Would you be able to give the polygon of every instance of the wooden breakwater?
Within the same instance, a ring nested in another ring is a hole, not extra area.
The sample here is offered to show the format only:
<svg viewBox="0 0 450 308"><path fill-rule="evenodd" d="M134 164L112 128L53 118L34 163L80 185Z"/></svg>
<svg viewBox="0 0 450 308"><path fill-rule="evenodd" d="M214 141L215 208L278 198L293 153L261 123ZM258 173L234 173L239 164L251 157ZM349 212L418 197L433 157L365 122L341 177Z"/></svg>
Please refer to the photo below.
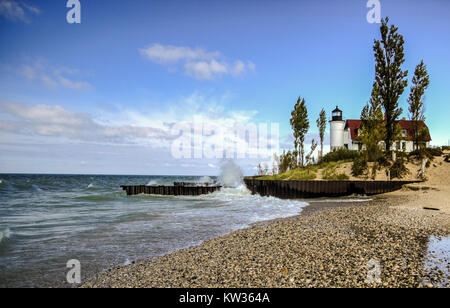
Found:
<svg viewBox="0 0 450 308"><path fill-rule="evenodd" d="M373 195L395 191L401 189L406 184L416 183L420 181L315 181L271 180L260 180L250 177L244 179L247 188L254 194L258 194L262 196L272 196L285 199L304 198L331 197L347 196L352 194Z"/></svg>
<svg viewBox="0 0 450 308"><path fill-rule="evenodd" d="M207 194L220 190L221 186L214 186L206 183L202 184L192 183L177 182L172 186L147 186L143 185L133 186L120 186L126 192L128 196L135 195L143 194L162 195L185 196L195 196Z"/></svg>

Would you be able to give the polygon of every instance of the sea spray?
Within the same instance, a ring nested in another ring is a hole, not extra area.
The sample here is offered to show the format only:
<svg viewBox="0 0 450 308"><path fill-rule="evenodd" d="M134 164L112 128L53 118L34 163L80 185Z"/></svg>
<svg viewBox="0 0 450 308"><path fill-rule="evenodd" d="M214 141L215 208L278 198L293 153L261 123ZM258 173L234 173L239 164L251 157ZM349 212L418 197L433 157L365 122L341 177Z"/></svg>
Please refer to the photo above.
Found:
<svg viewBox="0 0 450 308"><path fill-rule="evenodd" d="M205 183L212 184L214 183L214 180L208 176L205 176L201 177L198 181L198 183L203 184Z"/></svg>
<svg viewBox="0 0 450 308"><path fill-rule="evenodd" d="M11 233L9 228L5 228L7 229L0 231L0 243L2 243L4 239L5 240L10 238Z"/></svg>
<svg viewBox="0 0 450 308"><path fill-rule="evenodd" d="M149 181L146 185L147 186L158 186L159 184L157 180L153 180Z"/></svg>
<svg viewBox="0 0 450 308"><path fill-rule="evenodd" d="M125 262L122 264L125 266L131 265L133 263L127 258Z"/></svg>
<svg viewBox="0 0 450 308"><path fill-rule="evenodd" d="M233 161L229 160L223 163L221 167L221 173L219 177L219 182L223 187L228 188L235 188L240 186L243 185L243 174L239 166L234 163Z"/></svg>

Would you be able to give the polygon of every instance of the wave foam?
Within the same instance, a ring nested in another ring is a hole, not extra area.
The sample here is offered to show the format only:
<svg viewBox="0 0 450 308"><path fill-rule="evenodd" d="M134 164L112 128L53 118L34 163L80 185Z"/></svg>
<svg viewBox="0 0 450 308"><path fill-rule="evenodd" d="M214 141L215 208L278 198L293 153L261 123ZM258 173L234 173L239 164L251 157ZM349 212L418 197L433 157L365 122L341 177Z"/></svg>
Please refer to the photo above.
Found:
<svg viewBox="0 0 450 308"><path fill-rule="evenodd" d="M199 196L198 198L202 200L220 204L223 206L229 206L239 215L243 215L247 217L247 223L253 223L281 218L294 216L300 214L303 208L309 205L309 203L302 200L287 200L269 196L252 195L251 191L243 184L233 188L223 188L219 191L206 195Z"/></svg>
<svg viewBox="0 0 450 308"><path fill-rule="evenodd" d="M153 180L149 181L146 185L147 186L155 186L159 185L159 184L158 180Z"/></svg>
<svg viewBox="0 0 450 308"><path fill-rule="evenodd" d="M368 198L370 199L335 199L317 200L312 200L309 202L314 203L350 203L365 202L369 202L374 200L372 199Z"/></svg>
<svg viewBox="0 0 450 308"><path fill-rule="evenodd" d="M198 181L198 183L202 183L200 184L206 183L213 184L215 181L211 178L208 176L205 176L201 177Z"/></svg>
<svg viewBox="0 0 450 308"><path fill-rule="evenodd" d="M240 186L243 182L243 174L241 168L232 161L226 161L221 167L221 173L219 177L219 183L224 187L231 187L231 188Z"/></svg>
<svg viewBox="0 0 450 308"><path fill-rule="evenodd" d="M0 231L0 244L5 238L5 240L10 238L11 234L10 229L8 228L4 229L6 230Z"/></svg>

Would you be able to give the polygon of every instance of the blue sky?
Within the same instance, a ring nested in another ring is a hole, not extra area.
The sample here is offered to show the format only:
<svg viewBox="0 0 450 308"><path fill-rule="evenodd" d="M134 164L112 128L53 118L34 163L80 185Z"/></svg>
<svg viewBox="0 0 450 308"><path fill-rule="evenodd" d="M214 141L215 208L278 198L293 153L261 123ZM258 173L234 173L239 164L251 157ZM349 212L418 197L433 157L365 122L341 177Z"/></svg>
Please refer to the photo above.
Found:
<svg viewBox="0 0 450 308"><path fill-rule="evenodd" d="M368 24L366 17L368 10L365 0L315 1L131 1L81 0L82 24L68 24L66 20L66 1L0 0L0 172L136 174L186 174L215 175L219 173L220 159L175 159L170 149L173 138L169 128L175 123L188 122L199 116L206 122L220 125L233 122L254 123L279 123L281 148L290 148L290 112L299 95L305 98L309 107L311 139L317 132L315 121L322 107L329 113L339 104L346 118L359 118L361 110L369 98L374 77L373 40L379 37L379 24ZM381 0L382 16L388 16L404 36L406 61L403 68L410 70L409 81L417 64L423 59L431 75L431 84L426 94L426 114L434 145L448 144L450 127L448 116L450 112L450 59L447 54L450 47L450 1ZM271 159L248 159L237 160L246 174L252 174L257 163ZM406 118L408 87L400 100Z"/></svg>

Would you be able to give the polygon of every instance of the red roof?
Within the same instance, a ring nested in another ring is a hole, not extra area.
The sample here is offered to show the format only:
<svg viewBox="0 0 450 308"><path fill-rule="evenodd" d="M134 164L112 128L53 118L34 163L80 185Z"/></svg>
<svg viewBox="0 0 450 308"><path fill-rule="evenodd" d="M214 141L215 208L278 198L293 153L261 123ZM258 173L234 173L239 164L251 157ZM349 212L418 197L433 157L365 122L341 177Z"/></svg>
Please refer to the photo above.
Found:
<svg viewBox="0 0 450 308"><path fill-rule="evenodd" d="M349 128L351 137L352 140L356 140L359 138L358 134L358 130L363 122L360 120L346 120L346 122L345 129ZM399 121L396 122L400 125L401 128L407 132L406 137L402 137L402 140L413 140L413 121L409 120L405 120L403 119ZM420 128L425 128L428 132L427 136L424 141L428 142L431 141L431 137L427 126L424 122L420 122L419 127Z"/></svg>
<svg viewBox="0 0 450 308"><path fill-rule="evenodd" d="M352 140L356 140L358 137L358 130L360 127L362 123L362 121L360 120L347 120L346 122L345 129L349 128L350 132L350 135Z"/></svg>

